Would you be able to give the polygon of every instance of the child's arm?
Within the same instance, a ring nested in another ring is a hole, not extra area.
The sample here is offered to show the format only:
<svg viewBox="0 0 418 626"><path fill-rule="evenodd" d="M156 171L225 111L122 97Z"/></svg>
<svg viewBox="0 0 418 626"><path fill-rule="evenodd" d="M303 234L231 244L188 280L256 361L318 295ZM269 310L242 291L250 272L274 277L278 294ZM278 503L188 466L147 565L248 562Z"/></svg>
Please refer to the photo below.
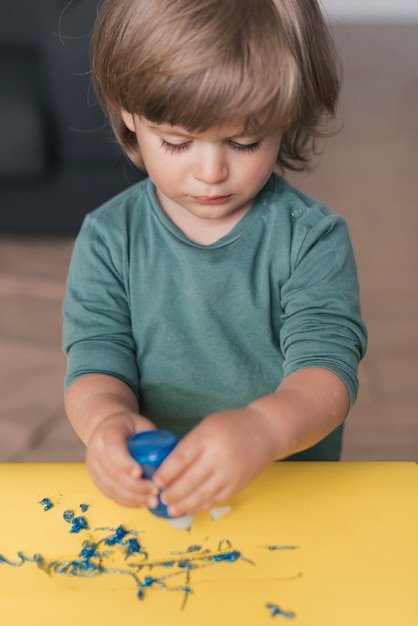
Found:
<svg viewBox="0 0 418 626"><path fill-rule="evenodd" d="M275 393L258 399L245 408L214 413L201 422L181 441L154 476L154 481L164 492L162 499L169 505L169 513L173 516L189 513L194 514L208 509L214 505L229 498L240 490L273 460L283 458L314 445L343 422L349 407L348 393L344 384L339 377L329 370L312 367L295 372L284 379Z"/></svg>
<svg viewBox="0 0 418 626"><path fill-rule="evenodd" d="M149 420L139 415L138 403L131 389L121 381L113 377L99 374L81 376L71 384L66 394L65 403L68 417L74 429L87 447L86 459L90 474L98 487L108 496L126 506L148 506L153 507L157 505L155 484L148 480L141 480L141 469L128 452L126 442L128 438L139 432L155 428Z"/></svg>

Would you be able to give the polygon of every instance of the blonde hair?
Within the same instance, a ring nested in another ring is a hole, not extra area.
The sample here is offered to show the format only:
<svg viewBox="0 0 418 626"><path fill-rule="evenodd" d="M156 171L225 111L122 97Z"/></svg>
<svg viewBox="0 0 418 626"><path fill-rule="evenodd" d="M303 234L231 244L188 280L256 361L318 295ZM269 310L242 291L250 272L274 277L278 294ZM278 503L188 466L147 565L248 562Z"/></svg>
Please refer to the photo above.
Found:
<svg viewBox="0 0 418 626"><path fill-rule="evenodd" d="M316 140L327 135L322 123L335 117L340 84L338 58L331 34L317 0L105 0L98 15L93 32L91 55L93 80L118 142L129 157L138 167L144 168L135 135L128 130L122 119L121 108L155 122L184 126L190 131L202 131L225 122L242 123L245 128L261 128L266 134L282 130L283 136L277 162L280 167L296 170L306 169L315 152Z"/></svg>

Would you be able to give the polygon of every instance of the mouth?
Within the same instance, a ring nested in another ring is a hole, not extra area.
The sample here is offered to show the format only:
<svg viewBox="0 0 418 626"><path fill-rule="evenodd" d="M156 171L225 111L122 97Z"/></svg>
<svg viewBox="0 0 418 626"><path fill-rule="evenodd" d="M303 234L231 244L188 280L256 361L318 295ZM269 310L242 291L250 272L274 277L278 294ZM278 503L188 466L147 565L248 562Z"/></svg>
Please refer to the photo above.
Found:
<svg viewBox="0 0 418 626"><path fill-rule="evenodd" d="M222 204L228 201L232 196L230 195L226 195L224 196L192 196L193 200L202 204L209 204L207 205L216 204Z"/></svg>

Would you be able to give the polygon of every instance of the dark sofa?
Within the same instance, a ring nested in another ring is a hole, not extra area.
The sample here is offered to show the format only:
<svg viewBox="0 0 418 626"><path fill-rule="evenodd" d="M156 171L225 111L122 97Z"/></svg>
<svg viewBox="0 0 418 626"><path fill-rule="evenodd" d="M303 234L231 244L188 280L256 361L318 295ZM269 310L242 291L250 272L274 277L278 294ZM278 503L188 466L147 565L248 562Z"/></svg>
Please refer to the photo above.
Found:
<svg viewBox="0 0 418 626"><path fill-rule="evenodd" d="M91 32L99 0L3 0L0 4L0 233L72 233L79 229L84 215L121 190L143 177L123 155L115 143L104 116L92 92L89 73L89 49Z"/></svg>

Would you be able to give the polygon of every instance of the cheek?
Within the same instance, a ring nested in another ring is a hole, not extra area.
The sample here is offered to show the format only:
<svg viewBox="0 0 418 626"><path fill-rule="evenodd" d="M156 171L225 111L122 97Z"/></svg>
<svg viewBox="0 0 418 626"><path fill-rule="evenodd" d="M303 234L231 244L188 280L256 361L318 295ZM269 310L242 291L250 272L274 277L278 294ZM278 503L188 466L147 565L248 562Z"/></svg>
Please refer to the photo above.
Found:
<svg viewBox="0 0 418 626"><path fill-rule="evenodd" d="M274 169L276 165L277 154L272 151L267 154L262 155L257 161L248 164L242 174L247 184L255 183L259 181L267 180Z"/></svg>
<svg viewBox="0 0 418 626"><path fill-rule="evenodd" d="M148 162L144 161L147 167L147 172L154 185L160 190L167 195L171 195L175 194L182 179L180 171L173 163L169 155L160 154L155 158L148 158Z"/></svg>
<svg viewBox="0 0 418 626"><path fill-rule="evenodd" d="M146 168L147 173L153 182L157 185L157 181L162 174L161 173L166 171L167 167L165 162L164 155L160 153L159 146L155 144L155 142L142 138L138 142L143 161Z"/></svg>

